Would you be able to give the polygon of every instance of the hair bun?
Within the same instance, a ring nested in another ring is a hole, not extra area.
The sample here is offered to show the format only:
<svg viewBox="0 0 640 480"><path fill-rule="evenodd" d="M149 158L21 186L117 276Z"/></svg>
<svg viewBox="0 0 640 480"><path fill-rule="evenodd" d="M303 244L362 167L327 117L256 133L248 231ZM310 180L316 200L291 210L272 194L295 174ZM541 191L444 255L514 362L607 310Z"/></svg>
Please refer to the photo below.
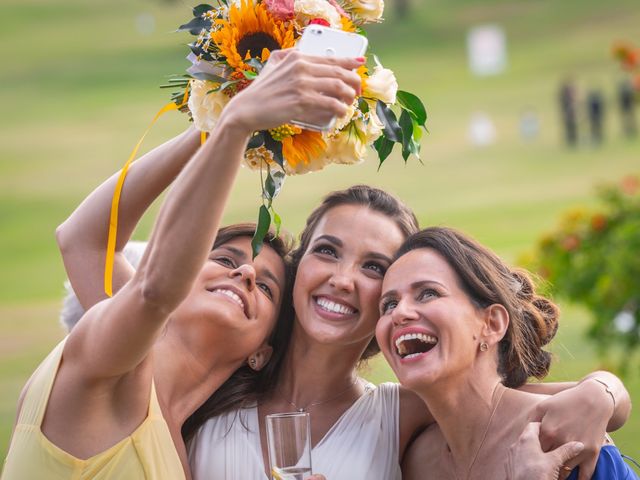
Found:
<svg viewBox="0 0 640 480"><path fill-rule="evenodd" d="M545 333L540 332L540 345L543 346L549 344L556 334L558 329L559 308L555 304L546 298L538 296L531 301L533 306L537 311L544 322L546 329Z"/></svg>
<svg viewBox="0 0 640 480"><path fill-rule="evenodd" d="M514 280L515 284L514 286L515 292L519 299L523 300L528 301L532 299L534 295L534 286L527 272L520 270L512 270L511 274Z"/></svg>

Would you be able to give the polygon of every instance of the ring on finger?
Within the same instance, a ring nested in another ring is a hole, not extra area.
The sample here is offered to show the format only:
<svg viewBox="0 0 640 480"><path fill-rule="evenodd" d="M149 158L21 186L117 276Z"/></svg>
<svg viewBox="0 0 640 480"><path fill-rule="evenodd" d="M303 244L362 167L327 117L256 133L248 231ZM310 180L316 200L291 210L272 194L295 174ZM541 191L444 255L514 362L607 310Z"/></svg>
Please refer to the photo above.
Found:
<svg viewBox="0 0 640 480"><path fill-rule="evenodd" d="M567 472L571 472L573 470L572 468L565 465L562 465L561 467L563 471Z"/></svg>

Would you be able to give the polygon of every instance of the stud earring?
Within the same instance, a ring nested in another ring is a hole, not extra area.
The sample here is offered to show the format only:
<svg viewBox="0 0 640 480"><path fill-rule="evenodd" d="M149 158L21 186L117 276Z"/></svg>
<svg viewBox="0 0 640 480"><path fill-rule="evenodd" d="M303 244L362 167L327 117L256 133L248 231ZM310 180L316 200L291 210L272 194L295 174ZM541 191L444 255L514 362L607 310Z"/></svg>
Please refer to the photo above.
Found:
<svg viewBox="0 0 640 480"><path fill-rule="evenodd" d="M257 363L256 359L252 357L249 361L249 364L251 368L255 369L257 364Z"/></svg>
<svg viewBox="0 0 640 480"><path fill-rule="evenodd" d="M480 343L480 351L485 352L488 350L488 344L484 341Z"/></svg>

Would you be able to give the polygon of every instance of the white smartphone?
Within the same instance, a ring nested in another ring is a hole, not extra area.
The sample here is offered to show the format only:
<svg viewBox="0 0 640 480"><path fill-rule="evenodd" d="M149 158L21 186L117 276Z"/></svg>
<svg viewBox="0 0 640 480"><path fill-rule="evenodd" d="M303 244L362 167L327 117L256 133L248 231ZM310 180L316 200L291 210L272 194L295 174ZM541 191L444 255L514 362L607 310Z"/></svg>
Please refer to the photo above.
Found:
<svg viewBox="0 0 640 480"><path fill-rule="evenodd" d="M297 44L296 48L303 53L316 56L330 56L340 58L353 58L362 57L366 52L368 45L368 39L362 35L357 34L319 25L309 25L305 29L300 39ZM337 119L334 116L328 123L322 124L308 123L292 120L291 123L306 129L318 131L328 131L332 129Z"/></svg>

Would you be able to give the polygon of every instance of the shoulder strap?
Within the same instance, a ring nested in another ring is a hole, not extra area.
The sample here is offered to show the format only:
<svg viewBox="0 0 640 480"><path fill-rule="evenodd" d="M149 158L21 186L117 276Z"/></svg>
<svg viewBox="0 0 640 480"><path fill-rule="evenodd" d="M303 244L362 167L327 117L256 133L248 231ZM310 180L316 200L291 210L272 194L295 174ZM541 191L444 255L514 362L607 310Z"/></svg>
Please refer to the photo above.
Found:
<svg viewBox="0 0 640 480"><path fill-rule="evenodd" d="M53 383L55 379L60 363L66 339L66 336L51 352L38 367L32 376L23 401L18 418L18 424L31 425L39 427L43 419Z"/></svg>

